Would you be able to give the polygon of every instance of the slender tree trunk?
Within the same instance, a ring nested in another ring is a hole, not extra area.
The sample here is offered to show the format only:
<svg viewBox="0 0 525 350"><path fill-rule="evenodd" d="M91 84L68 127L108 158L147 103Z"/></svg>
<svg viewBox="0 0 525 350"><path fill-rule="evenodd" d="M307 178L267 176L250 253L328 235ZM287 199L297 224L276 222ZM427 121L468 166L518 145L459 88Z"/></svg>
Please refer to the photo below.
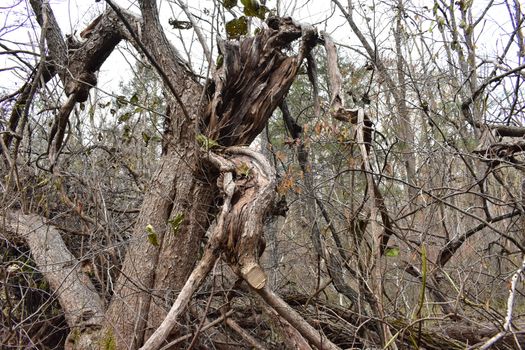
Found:
<svg viewBox="0 0 525 350"><path fill-rule="evenodd" d="M397 92L394 96L396 106L398 123L396 123L401 139L401 157L405 166L407 182L410 185L407 190L409 198L408 199L410 203L415 203L414 199L417 197L418 192L416 187L417 181L415 167L415 154L414 150L415 144L414 129L412 125L412 119L406 101L406 96L405 65L404 56L402 50L402 41L403 29L402 18L404 9L403 0L398 0L397 5L397 9L396 26L394 31L394 35L396 50L396 57L397 79L398 86L396 88Z"/></svg>

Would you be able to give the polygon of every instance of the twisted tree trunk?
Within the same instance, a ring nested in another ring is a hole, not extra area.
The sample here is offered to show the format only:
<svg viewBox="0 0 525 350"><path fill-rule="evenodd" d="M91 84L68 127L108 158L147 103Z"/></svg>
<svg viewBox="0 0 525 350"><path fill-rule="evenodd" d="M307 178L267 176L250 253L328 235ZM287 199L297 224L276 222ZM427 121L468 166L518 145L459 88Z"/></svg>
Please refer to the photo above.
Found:
<svg viewBox="0 0 525 350"><path fill-rule="evenodd" d="M229 174L235 173L239 196L234 198L231 210L220 224L217 220L210 230L225 239L213 247L210 260L206 256L199 266L205 266L189 277L198 257L198 250L210 223L209 217L217 211L213 205L221 189L217 184L218 171L204 161L209 150L198 143L199 139L213 140L221 146L247 145L263 130L272 112L285 96L298 71L300 64L317 42L316 32L310 27L300 25L289 19L271 18L264 29L257 35L239 40L218 42L225 64L217 68L212 84L206 91L168 41L160 23L156 0L139 1L142 18L118 8L109 0L110 9L97 18L84 34L86 41L66 43L47 1L32 0L31 4L43 28L54 68L63 82L68 99L57 116L50 134L49 159L55 176L60 176L59 157L67 132L66 128L70 114L76 103L85 101L96 82L95 73L121 40L128 40L146 57L162 79L167 100L166 125L161 159L145 195L118 279L114 283L113 296L104 315L104 323L97 323L97 332L84 332L89 342L73 344L78 348L103 346L121 349L137 348L157 329L168 313L165 307L185 284L194 286L180 293L179 299L189 297L209 270L211 264L222 252L234 269L255 289L264 288L267 278L258 261L262 231L262 220L273 200L273 171L257 153L237 148L230 148L238 155L229 160L235 169L230 169ZM300 37L302 41L298 56L290 56L284 53L288 45ZM148 242L146 228L155 232L158 245ZM249 185L266 178L266 184ZM160 342L169 336L169 331L162 334ZM67 314L69 302L62 303ZM67 300L74 301L76 296L70 295ZM175 314L180 315L184 308L179 308Z"/></svg>

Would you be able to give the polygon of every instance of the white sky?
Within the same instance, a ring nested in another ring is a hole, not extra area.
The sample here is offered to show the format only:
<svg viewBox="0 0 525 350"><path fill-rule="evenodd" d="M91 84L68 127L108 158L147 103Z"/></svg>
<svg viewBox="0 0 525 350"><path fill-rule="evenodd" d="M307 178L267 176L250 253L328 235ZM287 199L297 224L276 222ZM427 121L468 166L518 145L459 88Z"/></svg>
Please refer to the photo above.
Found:
<svg viewBox="0 0 525 350"><path fill-rule="evenodd" d="M279 0L281 15L290 15L300 22L315 24L321 30L328 30L337 42L347 45L357 45L356 39L349 27L338 11L333 14L333 6L329 0ZM10 26L25 19L30 12L27 8L27 0L1 0L5 5L0 5L0 41L11 48L19 48L29 50L35 50L30 47L17 45L18 42L29 42L30 37L36 44L40 29L35 21L11 32ZM64 34L80 31L105 9L104 1L96 2L92 0L50 0L54 12ZM510 30L508 13L505 7L500 5L489 12L485 23L484 36L478 39L478 52L489 56L503 45L507 34ZM118 88L118 82L127 80L129 72L129 66L122 53L114 52L102 68L99 77L99 88L110 91ZM174 40L175 44L180 50L181 46L174 36L179 33L169 28L167 24L170 17L186 20L174 2L169 0L160 0L161 23L166 23L167 32ZM390 24L386 19L392 15L386 10L377 11L373 14L369 7L374 1L362 1L361 11L367 11L371 19L377 23L376 27L380 29L385 40L389 40ZM199 14L210 19L201 13L206 9L212 12L214 4L212 0L187 1L193 14ZM14 85L19 87L22 81L14 77L12 72L0 72L0 89L5 88L12 91ZM194 43L191 47L191 56L194 61L194 66L198 66L197 62L202 61L202 53L199 45ZM0 68L11 67L18 64L7 55L0 55ZM138 12L135 0L113 0L125 8ZM428 16L432 17L432 10L433 0L412 0L419 5L428 4ZM183 32L186 43L191 43L193 36L193 30L187 30ZM490 0L476 0L477 12L481 11ZM277 0L271 0L266 3L269 8L275 8ZM19 3L13 10L8 7L14 3ZM329 18L327 22L330 27L326 28L324 21ZM363 28L366 32L366 24L362 22ZM207 27L203 21L205 33ZM346 5L346 0L340 1Z"/></svg>

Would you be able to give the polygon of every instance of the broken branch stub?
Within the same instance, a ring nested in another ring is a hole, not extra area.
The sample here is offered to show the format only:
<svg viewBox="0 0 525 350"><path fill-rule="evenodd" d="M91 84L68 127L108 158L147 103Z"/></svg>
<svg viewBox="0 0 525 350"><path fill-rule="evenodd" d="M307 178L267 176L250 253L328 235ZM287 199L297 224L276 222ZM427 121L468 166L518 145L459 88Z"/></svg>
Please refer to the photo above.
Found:
<svg viewBox="0 0 525 350"><path fill-rule="evenodd" d="M225 255L227 260L242 278L246 280L250 286L256 289L262 289L266 284L267 277L259 262L259 257L263 252L265 245L263 234L264 220L270 211L274 202L276 181L275 170L262 155L250 149L241 147L231 147L226 151L230 156L229 160L236 165L236 192L233 197L231 210L225 221L225 228L228 236Z"/></svg>
<svg viewBox="0 0 525 350"><path fill-rule="evenodd" d="M217 68L213 84L213 99L210 103L204 117L205 131L206 135L223 146L244 145L249 144L263 129L274 110L281 102L287 93L298 71L301 62L315 45L317 41L317 33L311 26L303 26L288 18L270 18L267 22L267 27L260 31L257 35L239 40L218 40L219 51L222 56L222 65ZM289 56L285 53L291 43L302 37L302 43L297 56Z"/></svg>
<svg viewBox="0 0 525 350"><path fill-rule="evenodd" d="M187 307L192 295L196 292L222 252L235 271L239 274L255 289L262 289L266 284L266 275L258 263L260 248L260 243L262 239L264 218L272 206L275 192L275 171L261 154L249 149L240 147L233 147L226 150L227 154L223 155L208 153L207 158L210 164L222 172L217 184L221 189L224 201L220 214L209 229L210 238L202 258L192 272L171 308L168 314L161 324L140 350L157 350L175 326L178 319Z"/></svg>
<svg viewBox="0 0 525 350"><path fill-rule="evenodd" d="M86 29L89 31L89 35L85 36L86 41L80 42L78 47L68 50L68 60L67 73L65 79L65 91L66 95L76 94L76 102L82 102L86 101L89 95L89 90L97 84L97 79L95 74L113 51L116 46L122 39L120 26L116 15L111 9L95 19Z"/></svg>
<svg viewBox="0 0 525 350"><path fill-rule="evenodd" d="M88 99L90 89L97 84L96 73L114 49L123 38L122 31L115 13L110 10L99 16L92 24L88 26L89 34L84 42L80 42L69 36L67 43L63 40L54 39L52 44L49 36L47 39L50 52L53 57L61 57L61 59L54 62L54 67L58 72L65 87L65 93L68 99L56 116L49 136L49 147L50 159L53 165L64 140L69 116L76 103L84 102ZM50 14L51 24L51 32L56 32L59 28L54 19ZM38 7L34 7L36 12Z"/></svg>

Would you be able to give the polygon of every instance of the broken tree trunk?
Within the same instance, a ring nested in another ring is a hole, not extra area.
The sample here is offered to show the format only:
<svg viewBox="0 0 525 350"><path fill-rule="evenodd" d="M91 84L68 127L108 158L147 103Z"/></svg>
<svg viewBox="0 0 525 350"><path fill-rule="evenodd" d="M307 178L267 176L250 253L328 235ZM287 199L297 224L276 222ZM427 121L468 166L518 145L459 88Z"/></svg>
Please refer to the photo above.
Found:
<svg viewBox="0 0 525 350"><path fill-rule="evenodd" d="M52 64L63 83L68 98L57 115L49 139L49 160L56 176L60 176L60 151L66 141L69 114L76 104L87 99L91 88L96 85L95 73L121 40L128 40L146 57L162 79L167 98L166 127L163 153L158 168L146 193L135 225L126 256L106 311L98 340L119 349L137 348L167 314L162 305L170 299L168 291L180 290L188 278L198 256L198 251L209 223L208 216L214 212L213 203L218 191L215 183L217 171L202 165L206 153L199 149L196 139L202 133L222 146L248 145L260 132L289 89L303 60L317 43L317 34L312 27L300 25L291 19L270 18L264 28L255 36L232 41L220 41L220 49L225 61L217 70L211 86L205 90L168 41L160 23L156 1L139 0L142 18L121 10L108 0L111 9L99 16L84 34L85 42L66 42L47 2L31 0L31 4L44 30ZM223 233L227 238L220 250L231 265L254 289L265 287L266 276L258 264L263 219L273 198L271 191L257 192L251 185L256 179L263 163L259 156L241 148L230 148L226 156L234 165L238 193L247 193L232 199L232 213L225 217ZM158 236L159 246L148 243L145 230L147 226L153 227ZM298 55L288 55L290 43L301 38ZM184 218L175 235L169 222L178 216ZM273 188L273 182L267 179L266 188ZM264 169L267 175L273 170Z"/></svg>
<svg viewBox="0 0 525 350"><path fill-rule="evenodd" d="M172 330L181 314L185 311L191 297L196 292L219 257L223 252L232 266L250 285L260 288L264 285L266 280L265 275L258 263L260 241L263 240L263 226L264 220L273 203L275 191L275 173L273 169L265 159L254 151L238 147L227 148L224 155L208 154L210 163L214 164L221 173L217 182L223 196L223 204L219 215L210 228L210 239L207 245L203 256L184 285L170 311L162 323L144 345L142 350L159 348Z"/></svg>

